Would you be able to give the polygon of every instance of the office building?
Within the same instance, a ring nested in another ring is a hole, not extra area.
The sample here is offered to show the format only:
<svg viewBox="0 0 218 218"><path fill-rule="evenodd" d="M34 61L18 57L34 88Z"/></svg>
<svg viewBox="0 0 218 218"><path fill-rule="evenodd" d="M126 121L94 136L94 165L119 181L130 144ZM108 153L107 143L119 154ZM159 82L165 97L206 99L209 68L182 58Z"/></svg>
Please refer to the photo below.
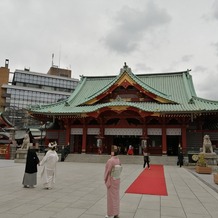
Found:
<svg viewBox="0 0 218 218"><path fill-rule="evenodd" d="M35 105L42 105L54 103L60 101L69 97L75 89L78 83L79 79L70 78L71 74L71 70L62 69L52 66L49 70L47 74L40 73L31 71L29 69L19 70L16 69L13 74L12 81L8 81L9 79L9 70L8 65L9 61L6 59L5 67L0 68L0 74L4 74L4 80L1 80L1 103L2 111L10 111L9 116L11 122L15 125L19 122L20 118L25 110L30 106ZM14 116L15 112L16 111L17 116Z"/></svg>

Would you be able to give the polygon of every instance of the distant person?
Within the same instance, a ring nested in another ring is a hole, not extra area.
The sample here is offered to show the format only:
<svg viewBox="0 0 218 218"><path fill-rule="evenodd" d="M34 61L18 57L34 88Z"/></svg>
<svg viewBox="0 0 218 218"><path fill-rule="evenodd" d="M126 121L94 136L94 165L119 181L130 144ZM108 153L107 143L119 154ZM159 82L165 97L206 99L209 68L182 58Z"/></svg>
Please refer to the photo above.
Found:
<svg viewBox="0 0 218 218"><path fill-rule="evenodd" d="M144 161L143 168L147 167L146 166L147 164L147 166L150 171L150 159L148 151L148 149L146 146L143 150L143 155Z"/></svg>
<svg viewBox="0 0 218 218"><path fill-rule="evenodd" d="M55 150L57 145L56 142L50 142L48 146L49 150L48 150L43 158L40 163L41 166L43 166L43 169L41 175L43 183L44 188L47 189L52 189L53 186L55 182L56 170L56 163L57 163L59 158L57 153Z"/></svg>
<svg viewBox="0 0 218 218"><path fill-rule="evenodd" d="M39 163L39 159L36 153L36 151L34 147L29 147L27 153L26 163L25 167L25 171L22 184L23 184L24 188L33 188L37 183L37 166Z"/></svg>
<svg viewBox="0 0 218 218"><path fill-rule="evenodd" d="M31 131L29 130L31 129L28 129L29 139L30 143L34 143L34 138Z"/></svg>
<svg viewBox="0 0 218 218"><path fill-rule="evenodd" d="M102 154L102 139L97 139L98 155L99 153L99 155Z"/></svg>
<svg viewBox="0 0 218 218"><path fill-rule="evenodd" d="M128 149L128 150L127 154L130 155L134 155L134 149L132 145L130 145Z"/></svg>
<svg viewBox="0 0 218 218"><path fill-rule="evenodd" d="M120 176L122 169L122 167L119 159L117 155L118 153L118 147L114 145L112 147L111 157L107 162L105 167L104 180L105 184L107 188L107 215L104 217L110 217L119 218L120 206L120 197L119 193L120 189Z"/></svg>
<svg viewBox="0 0 218 218"><path fill-rule="evenodd" d="M181 166L179 167L183 166L183 162L184 158L182 149L180 146L178 153L178 160L177 165Z"/></svg>

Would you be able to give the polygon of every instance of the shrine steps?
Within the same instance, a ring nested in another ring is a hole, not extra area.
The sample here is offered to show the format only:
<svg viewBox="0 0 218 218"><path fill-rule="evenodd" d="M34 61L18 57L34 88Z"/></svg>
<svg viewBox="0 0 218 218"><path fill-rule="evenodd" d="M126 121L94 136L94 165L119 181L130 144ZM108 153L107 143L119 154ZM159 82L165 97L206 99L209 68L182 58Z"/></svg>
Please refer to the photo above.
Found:
<svg viewBox="0 0 218 218"><path fill-rule="evenodd" d="M110 156L102 154L103 155L91 154L68 154L68 155L65 160L65 162L74 162L93 163L106 163ZM177 156L150 156L151 162L150 164L155 164L172 165L176 165L177 161ZM126 164L143 164L143 156L141 155L137 155L132 156L126 155L119 155L119 156L121 163Z"/></svg>

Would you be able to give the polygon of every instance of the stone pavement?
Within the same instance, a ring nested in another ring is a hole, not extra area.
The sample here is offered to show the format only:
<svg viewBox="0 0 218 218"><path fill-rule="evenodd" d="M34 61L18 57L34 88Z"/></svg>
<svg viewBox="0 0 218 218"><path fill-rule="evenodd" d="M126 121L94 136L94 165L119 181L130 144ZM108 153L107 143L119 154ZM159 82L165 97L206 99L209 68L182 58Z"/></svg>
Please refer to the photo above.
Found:
<svg viewBox="0 0 218 218"><path fill-rule="evenodd" d="M105 164L99 163L88 163L58 162L57 169L57 175L55 187L51 190L43 190L40 178L41 167L39 167L38 180L38 185L32 189L26 189L21 186L25 164L21 163L16 163L12 160L0 160L0 217L3 218L103 218L106 213L106 189L104 185L103 178ZM157 218L182 218L186 217L191 218L218 218L218 190L215 185L213 189L209 184L212 184L212 175L207 176L203 175L198 178L193 174L191 169L184 168L180 168L176 166L164 166L168 196L141 195L135 194L126 194L125 191L129 186L133 182L143 169L142 165L134 164L123 164L123 170L121 180L121 188L120 192L121 202L121 209L120 218L144 218L148 217Z"/></svg>

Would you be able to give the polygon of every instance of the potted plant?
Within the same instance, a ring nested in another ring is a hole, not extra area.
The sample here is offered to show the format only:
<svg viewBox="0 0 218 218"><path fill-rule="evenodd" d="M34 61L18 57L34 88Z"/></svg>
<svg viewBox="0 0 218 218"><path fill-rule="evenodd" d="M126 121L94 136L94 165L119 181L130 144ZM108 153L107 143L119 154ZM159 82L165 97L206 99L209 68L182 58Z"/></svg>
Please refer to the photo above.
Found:
<svg viewBox="0 0 218 218"><path fill-rule="evenodd" d="M212 167L210 167L208 166L206 161L205 158L204 154L199 154L198 157L198 161L197 161L195 170L197 173L204 174L211 174L212 172Z"/></svg>

